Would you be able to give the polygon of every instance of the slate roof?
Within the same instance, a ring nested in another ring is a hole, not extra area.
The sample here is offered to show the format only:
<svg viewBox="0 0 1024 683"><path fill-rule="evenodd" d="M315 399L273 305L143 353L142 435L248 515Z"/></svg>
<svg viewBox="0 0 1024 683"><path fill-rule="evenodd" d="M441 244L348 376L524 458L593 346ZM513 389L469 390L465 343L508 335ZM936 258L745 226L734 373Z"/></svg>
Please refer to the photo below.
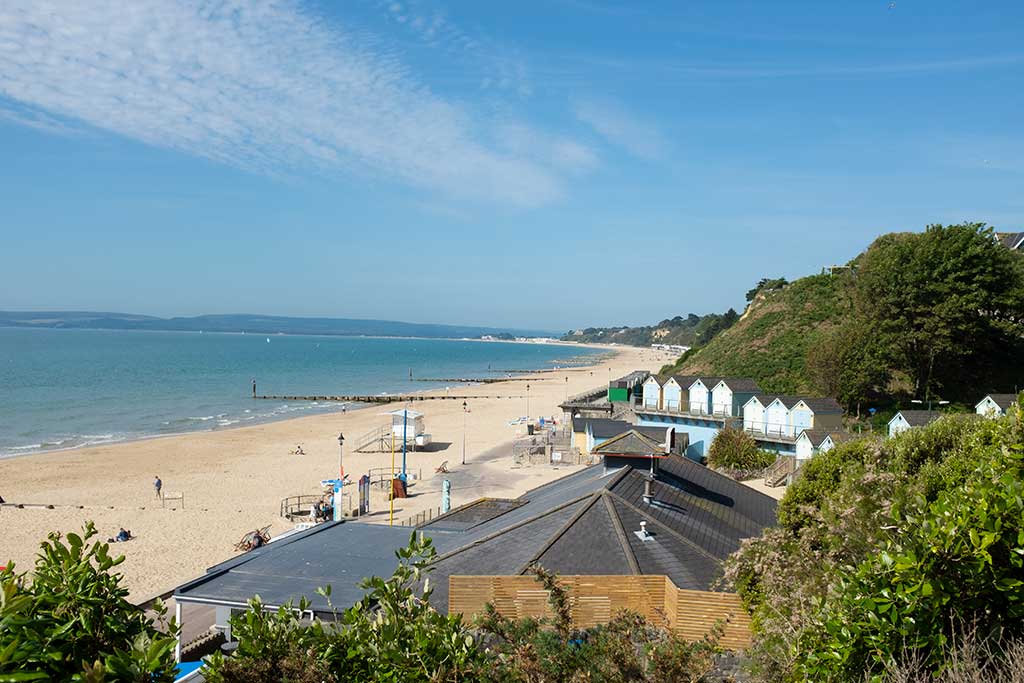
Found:
<svg viewBox="0 0 1024 683"><path fill-rule="evenodd" d="M801 401L807 405L815 414L833 413L842 413L843 411L839 403L834 398L814 397L798 397L798 401L793 403Z"/></svg>
<svg viewBox="0 0 1024 683"><path fill-rule="evenodd" d="M1024 249L1024 232L1017 233L1011 233L1003 235L1000 240L1003 245L1011 249Z"/></svg>
<svg viewBox="0 0 1024 683"><path fill-rule="evenodd" d="M1001 410L1005 412L1007 410L1014 404L1015 404L1018 398L1018 394L989 394L984 398L989 398L998 405Z"/></svg>
<svg viewBox="0 0 1024 683"><path fill-rule="evenodd" d="M534 489L514 500L484 499L460 507L418 528L431 539L438 552L429 580L434 589L430 602L446 612L450 575L522 575L535 562L561 574L666 574L679 588L708 590L721 574L720 564L745 539L776 523L776 503L772 498L675 454L661 460L656 480L651 482L652 504L642 500L648 473L629 467L608 471L602 466L589 467ZM316 594L316 588L331 585L333 605L348 607L364 596L359 584L364 576L390 576L396 565L395 551L408 543L411 529L358 522L329 522L211 567L204 576L178 587L174 596L184 601L242 605L257 593L267 605L276 606L305 595L314 611L329 612L327 600ZM648 540L637 538L641 520L647 522Z"/></svg>
<svg viewBox="0 0 1024 683"><path fill-rule="evenodd" d="M923 426L938 419L943 414L936 411L920 410L901 410L890 420L890 424L897 416L902 415L905 421L912 427Z"/></svg>
<svg viewBox="0 0 1024 683"><path fill-rule="evenodd" d="M661 460L657 477L651 484L652 504L642 501L647 473L628 467L608 473L596 465L522 495L523 506L462 533L446 533L433 521L420 527L441 551L429 578L434 590L430 600L439 610L447 611L449 577L453 575L514 575L526 573L535 562L559 574L665 574L683 589L708 590L721 575L721 562L739 547L741 541L776 523L776 500L684 458L674 455ZM644 541L635 534L644 520L650 539Z"/></svg>
<svg viewBox="0 0 1024 683"><path fill-rule="evenodd" d="M572 421L573 431L576 432L585 433L589 424L593 434L597 438L608 438L624 432L632 427L631 423L621 420L616 420L605 418L596 418L574 417Z"/></svg>
<svg viewBox="0 0 1024 683"><path fill-rule="evenodd" d="M665 382L669 379L669 376L657 374L651 374L647 379L653 379L657 382L659 386L663 386ZM644 380L645 383L648 380Z"/></svg>
<svg viewBox="0 0 1024 683"><path fill-rule="evenodd" d="M760 388L754 380L749 378L724 378L719 382L725 382L725 383L731 391L744 393L751 392L759 392Z"/></svg>
<svg viewBox="0 0 1024 683"><path fill-rule="evenodd" d="M855 440L861 437L861 435L842 431L829 432L829 435L834 444L839 444Z"/></svg>
<svg viewBox="0 0 1024 683"><path fill-rule="evenodd" d="M803 430L800 435L800 437L807 436L813 448L818 448L830 434L827 430Z"/></svg>
<svg viewBox="0 0 1024 683"><path fill-rule="evenodd" d="M331 585L333 604L346 607L360 600L365 592L358 585L365 576L390 576L397 565L395 551L407 545L410 537L410 529L341 521L321 524L308 530L243 554L208 569L206 574L177 588L174 597L183 601L211 602L244 605L253 595L259 595L267 606L278 606L304 596L309 599L313 610L323 612L331 611L326 599L316 594L316 588Z"/></svg>
<svg viewBox="0 0 1024 683"><path fill-rule="evenodd" d="M636 455L641 456L664 455L665 451L664 442L667 431L659 428L660 438L653 438L636 429L631 429L594 447L591 452L596 454L613 455Z"/></svg>
<svg viewBox="0 0 1024 683"><path fill-rule="evenodd" d="M699 379L710 392L712 388L725 378L719 377L698 376L693 378L693 382L690 383L691 385Z"/></svg>
<svg viewBox="0 0 1024 683"><path fill-rule="evenodd" d="M676 382L682 389L687 390L698 378L697 376L681 375L671 375L670 377L676 381Z"/></svg>

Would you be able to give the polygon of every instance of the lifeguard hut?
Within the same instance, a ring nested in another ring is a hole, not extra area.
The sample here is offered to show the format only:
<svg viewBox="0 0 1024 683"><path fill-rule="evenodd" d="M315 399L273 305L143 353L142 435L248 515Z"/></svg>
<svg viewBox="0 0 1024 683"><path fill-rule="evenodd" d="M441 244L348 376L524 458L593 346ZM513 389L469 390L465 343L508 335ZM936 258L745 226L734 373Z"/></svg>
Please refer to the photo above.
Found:
<svg viewBox="0 0 1024 683"><path fill-rule="evenodd" d="M388 413L392 418L392 424L391 433L396 447L401 445L403 437L406 439L406 446L424 447L430 443L431 435L425 432L423 413L408 409L400 409Z"/></svg>
<svg viewBox="0 0 1024 683"><path fill-rule="evenodd" d="M391 419L390 423L377 428L361 436L356 443L355 450L359 452L386 452L393 449L402 450L404 434L406 449L412 449L425 447L431 443L431 435L425 431L424 416L421 412L410 409L399 409L386 413Z"/></svg>

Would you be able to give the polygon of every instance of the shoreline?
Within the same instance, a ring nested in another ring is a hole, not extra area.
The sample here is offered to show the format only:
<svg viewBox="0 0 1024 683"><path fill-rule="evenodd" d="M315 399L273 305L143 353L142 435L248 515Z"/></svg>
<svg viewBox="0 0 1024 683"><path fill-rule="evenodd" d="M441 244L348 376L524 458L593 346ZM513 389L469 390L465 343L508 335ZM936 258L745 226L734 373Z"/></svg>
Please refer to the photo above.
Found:
<svg viewBox="0 0 1024 683"><path fill-rule="evenodd" d="M33 448L27 444L8 447L19 452L0 452L0 462L45 454L77 451L92 448L134 443L206 433L215 433L261 425L280 423L309 417L360 410L379 404L337 401L307 401L280 399L284 402L336 405L307 415L269 415L258 417L244 424L219 425L215 423L209 427L198 426L194 429L163 433L148 433L132 434L126 437L53 448ZM555 340L542 342L444 337L401 337L366 335L331 335L275 333L269 336L331 338L386 339L521 344L532 344L592 349L599 352L592 357L580 356L588 359L583 363L539 368L513 373L505 382L536 374L596 366L609 357L614 357L614 348L595 344L579 344ZM111 332L145 332L202 334L198 331L182 330L110 330L102 328L72 328L68 331ZM404 392L400 395L426 394L446 390L439 387L425 387ZM1 329L63 331L67 328L8 327ZM216 335L244 335L239 332L207 332ZM450 386L467 387L478 386L471 383L454 383ZM378 392L380 396L396 395L396 392ZM253 333L253 336L261 336L265 333ZM114 434L126 432L114 429ZM179 416L178 420L192 419ZM86 435L76 435L86 439Z"/></svg>
<svg viewBox="0 0 1024 683"><path fill-rule="evenodd" d="M100 539L115 535L119 526L132 530L136 540L112 546L112 552L127 556L120 568L134 600L159 593L203 574L208 567L237 555L232 546L246 532L269 525L274 537L294 526L278 516L282 498L319 493L321 479L337 476L339 464L338 433L345 433L344 470L353 480L372 469L391 466L390 452L354 452L361 437L390 422L382 405L376 410L335 411L222 429L0 459L0 494L11 504L0 507L0 565L13 560L21 571L31 568L41 540L50 532L78 531L86 520L95 522ZM466 412L459 400L416 401L415 408L424 414L424 432L433 435L431 447L407 453L411 497L395 501L394 524L439 506L442 479L452 480L452 507L483 497L517 497L525 491L576 470L576 465L513 467L511 443L526 428L508 423L522 415L562 417L557 407L565 396L596 388L637 368L657 370L667 359L667 354L637 347L597 347L613 353L612 357L584 367L562 368L568 381L532 383L550 372L511 378L501 399L471 396L488 393L487 385L467 385L459 391L470 396ZM389 523L387 493L374 491L367 523ZM156 474L164 481L164 492L184 493L184 506L170 504L155 497L151 482ZM290 454L297 444L303 446L303 456ZM444 389L428 389L424 393L444 394ZM44 506L16 508L17 504Z"/></svg>

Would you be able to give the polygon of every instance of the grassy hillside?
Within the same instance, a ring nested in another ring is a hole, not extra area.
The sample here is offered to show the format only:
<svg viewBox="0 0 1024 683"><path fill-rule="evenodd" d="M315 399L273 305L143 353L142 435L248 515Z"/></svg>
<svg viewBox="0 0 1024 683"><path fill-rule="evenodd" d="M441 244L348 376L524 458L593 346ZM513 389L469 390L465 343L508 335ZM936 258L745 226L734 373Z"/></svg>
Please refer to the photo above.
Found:
<svg viewBox="0 0 1024 683"><path fill-rule="evenodd" d="M784 393L813 392L805 371L806 352L826 330L840 323L848 307L846 290L851 277L847 271L834 276L816 275L799 279L783 288L758 294L738 322L712 339L706 346L691 352L672 365L663 369L664 373L701 374L753 377L768 392Z"/></svg>

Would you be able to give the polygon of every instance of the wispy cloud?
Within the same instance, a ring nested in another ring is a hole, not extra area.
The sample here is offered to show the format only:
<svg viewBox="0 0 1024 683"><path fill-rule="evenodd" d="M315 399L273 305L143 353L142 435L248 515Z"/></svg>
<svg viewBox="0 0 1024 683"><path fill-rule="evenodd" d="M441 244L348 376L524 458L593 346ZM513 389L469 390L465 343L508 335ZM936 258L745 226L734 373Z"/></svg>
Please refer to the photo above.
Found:
<svg viewBox="0 0 1024 683"><path fill-rule="evenodd" d="M565 183L556 165L498 149L488 122L437 95L413 76L386 42L329 22L293 1L231 0L219 2L159 0L60 2L53 0L8 0L0 10L0 94L53 117L74 119L147 143L261 173L350 172L379 176L460 198L539 206L562 195ZM443 30L443 21L434 29L424 22L417 31Z"/></svg>
<svg viewBox="0 0 1024 683"><path fill-rule="evenodd" d="M656 159L664 155L667 142L660 130L653 124L642 120L611 103L592 100L582 100L575 103L575 112L577 117L610 142L620 146L635 155L647 159Z"/></svg>

